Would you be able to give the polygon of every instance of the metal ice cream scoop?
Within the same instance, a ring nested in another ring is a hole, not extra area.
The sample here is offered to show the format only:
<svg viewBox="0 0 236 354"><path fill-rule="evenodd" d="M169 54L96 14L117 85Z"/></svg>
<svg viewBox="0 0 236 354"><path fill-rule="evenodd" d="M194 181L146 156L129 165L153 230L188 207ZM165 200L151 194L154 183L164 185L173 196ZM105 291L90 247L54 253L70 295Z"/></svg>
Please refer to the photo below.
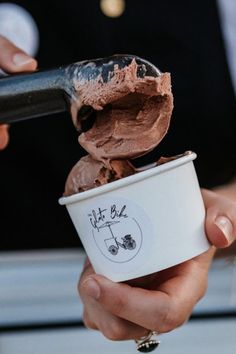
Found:
<svg viewBox="0 0 236 354"><path fill-rule="evenodd" d="M131 55L115 55L110 57L79 62L53 69L45 70L40 70L36 72L13 75L4 77L0 79L0 124L7 123L8 124L22 120L70 110L71 100L74 90L74 80L76 75L78 84L82 86L84 82L93 81L100 75L105 84L109 79L116 68L122 69L130 65L134 58L138 66L137 72L137 76L141 78L148 76L157 77L162 73L151 63L141 58ZM91 107L83 106L79 110L78 115L85 116L89 115L92 111Z"/></svg>

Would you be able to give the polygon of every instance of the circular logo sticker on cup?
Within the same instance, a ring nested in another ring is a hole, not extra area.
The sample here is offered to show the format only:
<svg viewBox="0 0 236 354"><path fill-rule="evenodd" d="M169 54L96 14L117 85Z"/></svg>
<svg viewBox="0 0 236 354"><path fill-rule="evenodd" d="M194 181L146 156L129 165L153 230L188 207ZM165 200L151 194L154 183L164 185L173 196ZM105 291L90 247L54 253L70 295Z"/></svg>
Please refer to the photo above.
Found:
<svg viewBox="0 0 236 354"><path fill-rule="evenodd" d="M143 209L132 201L118 197L113 199L107 197L96 199L96 201L87 212L87 220L89 224L89 228L94 241L94 247L97 247L103 256L113 262L118 263L122 263L129 262L136 257L141 251L144 245L144 237L149 235L149 243L152 232L152 227L151 222Z"/></svg>

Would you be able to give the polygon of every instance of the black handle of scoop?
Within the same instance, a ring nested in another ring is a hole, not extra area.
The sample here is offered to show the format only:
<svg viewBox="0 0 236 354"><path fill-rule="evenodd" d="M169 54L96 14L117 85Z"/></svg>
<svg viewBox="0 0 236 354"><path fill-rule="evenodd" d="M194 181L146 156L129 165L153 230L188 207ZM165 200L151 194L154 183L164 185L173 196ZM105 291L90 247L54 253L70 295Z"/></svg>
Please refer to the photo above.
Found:
<svg viewBox="0 0 236 354"><path fill-rule="evenodd" d="M62 68L53 69L31 73L19 74L18 75L6 76L0 79L0 124L5 123L10 123L21 120L40 116L65 111L68 109L67 104L67 97L64 89L65 73L66 68L60 67Z"/></svg>

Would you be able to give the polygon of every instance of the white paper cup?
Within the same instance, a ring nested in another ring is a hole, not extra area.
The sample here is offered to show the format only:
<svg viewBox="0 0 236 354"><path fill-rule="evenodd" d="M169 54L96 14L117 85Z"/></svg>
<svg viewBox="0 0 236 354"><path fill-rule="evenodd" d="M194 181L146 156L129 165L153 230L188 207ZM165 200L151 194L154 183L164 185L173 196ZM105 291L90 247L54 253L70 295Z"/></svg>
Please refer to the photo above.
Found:
<svg viewBox="0 0 236 354"><path fill-rule="evenodd" d="M193 162L196 157L196 153L190 153L184 156L161 165L94 189L60 199L59 203L66 206L75 227L96 273L104 275L114 281L124 281L153 273L178 264L194 257L206 251L210 247L204 231L205 210Z"/></svg>

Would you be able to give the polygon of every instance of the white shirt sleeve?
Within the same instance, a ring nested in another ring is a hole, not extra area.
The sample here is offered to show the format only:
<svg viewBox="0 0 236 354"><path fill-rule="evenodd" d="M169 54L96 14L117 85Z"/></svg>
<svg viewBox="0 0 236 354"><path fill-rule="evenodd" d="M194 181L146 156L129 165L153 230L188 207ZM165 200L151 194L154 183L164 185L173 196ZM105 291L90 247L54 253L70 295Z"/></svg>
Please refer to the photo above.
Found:
<svg viewBox="0 0 236 354"><path fill-rule="evenodd" d="M225 46L227 59L231 76L232 82L234 89L235 94L236 92L236 0L217 0L220 15L221 25Z"/></svg>

